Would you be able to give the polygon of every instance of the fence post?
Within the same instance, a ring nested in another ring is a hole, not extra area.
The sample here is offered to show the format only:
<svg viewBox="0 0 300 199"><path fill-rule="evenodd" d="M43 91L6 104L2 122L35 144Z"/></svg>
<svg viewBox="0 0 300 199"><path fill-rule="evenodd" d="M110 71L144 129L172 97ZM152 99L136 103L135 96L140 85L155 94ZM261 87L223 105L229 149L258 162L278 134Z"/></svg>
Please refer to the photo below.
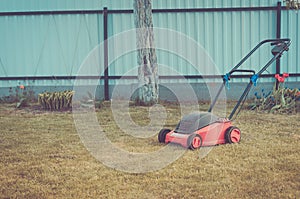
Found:
<svg viewBox="0 0 300 199"><path fill-rule="evenodd" d="M281 38L281 3L279 0L277 3L277 13L276 28L276 38ZM276 74L280 74L280 59L279 57L276 61ZM279 83L277 79L276 82L276 90L278 89Z"/></svg>
<svg viewBox="0 0 300 199"><path fill-rule="evenodd" d="M103 10L103 19L104 43L104 98L105 100L109 100L109 81L108 64L108 46L107 42L108 36L108 12L107 7L104 7Z"/></svg>

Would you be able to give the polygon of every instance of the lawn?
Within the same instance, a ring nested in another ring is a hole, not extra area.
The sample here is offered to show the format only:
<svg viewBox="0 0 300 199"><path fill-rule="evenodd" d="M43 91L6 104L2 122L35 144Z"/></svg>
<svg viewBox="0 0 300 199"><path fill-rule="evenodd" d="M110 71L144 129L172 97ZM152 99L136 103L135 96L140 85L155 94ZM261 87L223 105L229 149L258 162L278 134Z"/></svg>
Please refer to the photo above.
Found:
<svg viewBox="0 0 300 199"><path fill-rule="evenodd" d="M71 111L53 112L39 110L34 106L15 110L14 104L0 104L0 198L300 198L300 119L299 114L273 114L242 110L234 123L242 132L242 141L238 144L230 144L215 146L205 157L199 158L199 151L187 150L179 159L159 170L145 173L127 173L110 168L104 165L92 156L82 143L76 130ZM144 152L157 150L163 148L163 144L158 143L156 135L149 138L134 138L127 134L122 135L112 116L109 103L105 103L101 108L96 110L96 115L101 121L108 138L116 145L130 151ZM149 122L148 113L148 108L131 106L130 113L133 120L140 125L145 125ZM167 127L174 128L180 117L177 104L163 104L167 110ZM204 111L208 108L206 104L200 104Z"/></svg>

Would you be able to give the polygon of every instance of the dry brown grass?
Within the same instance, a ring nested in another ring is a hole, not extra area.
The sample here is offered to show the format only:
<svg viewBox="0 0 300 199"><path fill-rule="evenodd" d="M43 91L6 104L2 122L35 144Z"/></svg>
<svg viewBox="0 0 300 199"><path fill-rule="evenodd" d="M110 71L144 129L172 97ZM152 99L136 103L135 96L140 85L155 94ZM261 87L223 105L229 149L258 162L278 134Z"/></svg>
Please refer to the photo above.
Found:
<svg viewBox="0 0 300 199"><path fill-rule="evenodd" d="M140 174L130 174L114 170L105 166L93 158L82 144L74 126L72 114L68 112L43 112L30 109L16 110L13 105L0 104L0 198L7 198L300 198L300 145L299 115L276 115L243 110L234 123L242 130L242 140L240 144L222 145L213 148L207 156L201 159L197 151L188 151L179 159L165 168L155 172ZM119 130L113 121L109 107L105 106L96 114L106 122L105 128L111 140L128 150L144 146L146 150L156 150L163 146L157 142L157 137L146 139L134 139L129 136L116 136ZM167 126L174 127L180 117L177 105L168 105L168 115ZM131 107L131 114L135 121L143 126L148 121L144 114L147 108Z"/></svg>

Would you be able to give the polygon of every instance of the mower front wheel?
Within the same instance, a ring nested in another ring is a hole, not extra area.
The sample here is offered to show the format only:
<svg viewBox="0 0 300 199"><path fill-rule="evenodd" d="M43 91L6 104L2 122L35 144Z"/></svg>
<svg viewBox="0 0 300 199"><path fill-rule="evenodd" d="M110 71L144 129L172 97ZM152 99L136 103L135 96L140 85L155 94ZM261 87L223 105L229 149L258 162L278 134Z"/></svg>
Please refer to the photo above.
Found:
<svg viewBox="0 0 300 199"><path fill-rule="evenodd" d="M229 127L226 131L225 136L227 142L230 143L236 143L240 142L241 137L241 133L240 129L234 126Z"/></svg>
<svg viewBox="0 0 300 199"><path fill-rule="evenodd" d="M187 145L190 149L194 150L200 148L202 145L202 139L200 135L196 134L191 134L193 135L189 136Z"/></svg>
<svg viewBox="0 0 300 199"><path fill-rule="evenodd" d="M165 139L167 134L172 130L169 129L161 129L158 135L158 141L161 143L165 143Z"/></svg>

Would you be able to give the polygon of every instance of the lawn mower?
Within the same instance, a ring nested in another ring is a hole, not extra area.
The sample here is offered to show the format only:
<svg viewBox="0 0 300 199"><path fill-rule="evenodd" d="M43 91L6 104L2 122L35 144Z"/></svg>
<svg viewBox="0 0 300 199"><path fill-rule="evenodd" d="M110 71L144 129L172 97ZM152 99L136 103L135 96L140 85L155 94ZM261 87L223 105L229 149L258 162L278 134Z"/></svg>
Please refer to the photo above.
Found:
<svg viewBox="0 0 300 199"><path fill-rule="evenodd" d="M197 149L203 146L211 146L228 143L236 143L240 142L241 136L241 130L233 125L231 121L236 112L238 114L237 110L242 107L245 100L252 86L256 84L258 79L265 70L276 60L280 58L284 51L288 51L291 41L287 39L270 39L262 41L254 48L228 73L222 76L223 82L211 104L207 112L194 112L183 117L179 122L174 130L166 129L159 130L158 139L159 143L173 143L182 145L184 147L192 149ZM250 77L250 81L234 107L228 118L221 118L211 113L222 91L226 85L228 85L233 73L247 73L245 75ZM271 51L273 58L257 73L253 70L238 69L252 54L264 44L269 43L274 47Z"/></svg>

